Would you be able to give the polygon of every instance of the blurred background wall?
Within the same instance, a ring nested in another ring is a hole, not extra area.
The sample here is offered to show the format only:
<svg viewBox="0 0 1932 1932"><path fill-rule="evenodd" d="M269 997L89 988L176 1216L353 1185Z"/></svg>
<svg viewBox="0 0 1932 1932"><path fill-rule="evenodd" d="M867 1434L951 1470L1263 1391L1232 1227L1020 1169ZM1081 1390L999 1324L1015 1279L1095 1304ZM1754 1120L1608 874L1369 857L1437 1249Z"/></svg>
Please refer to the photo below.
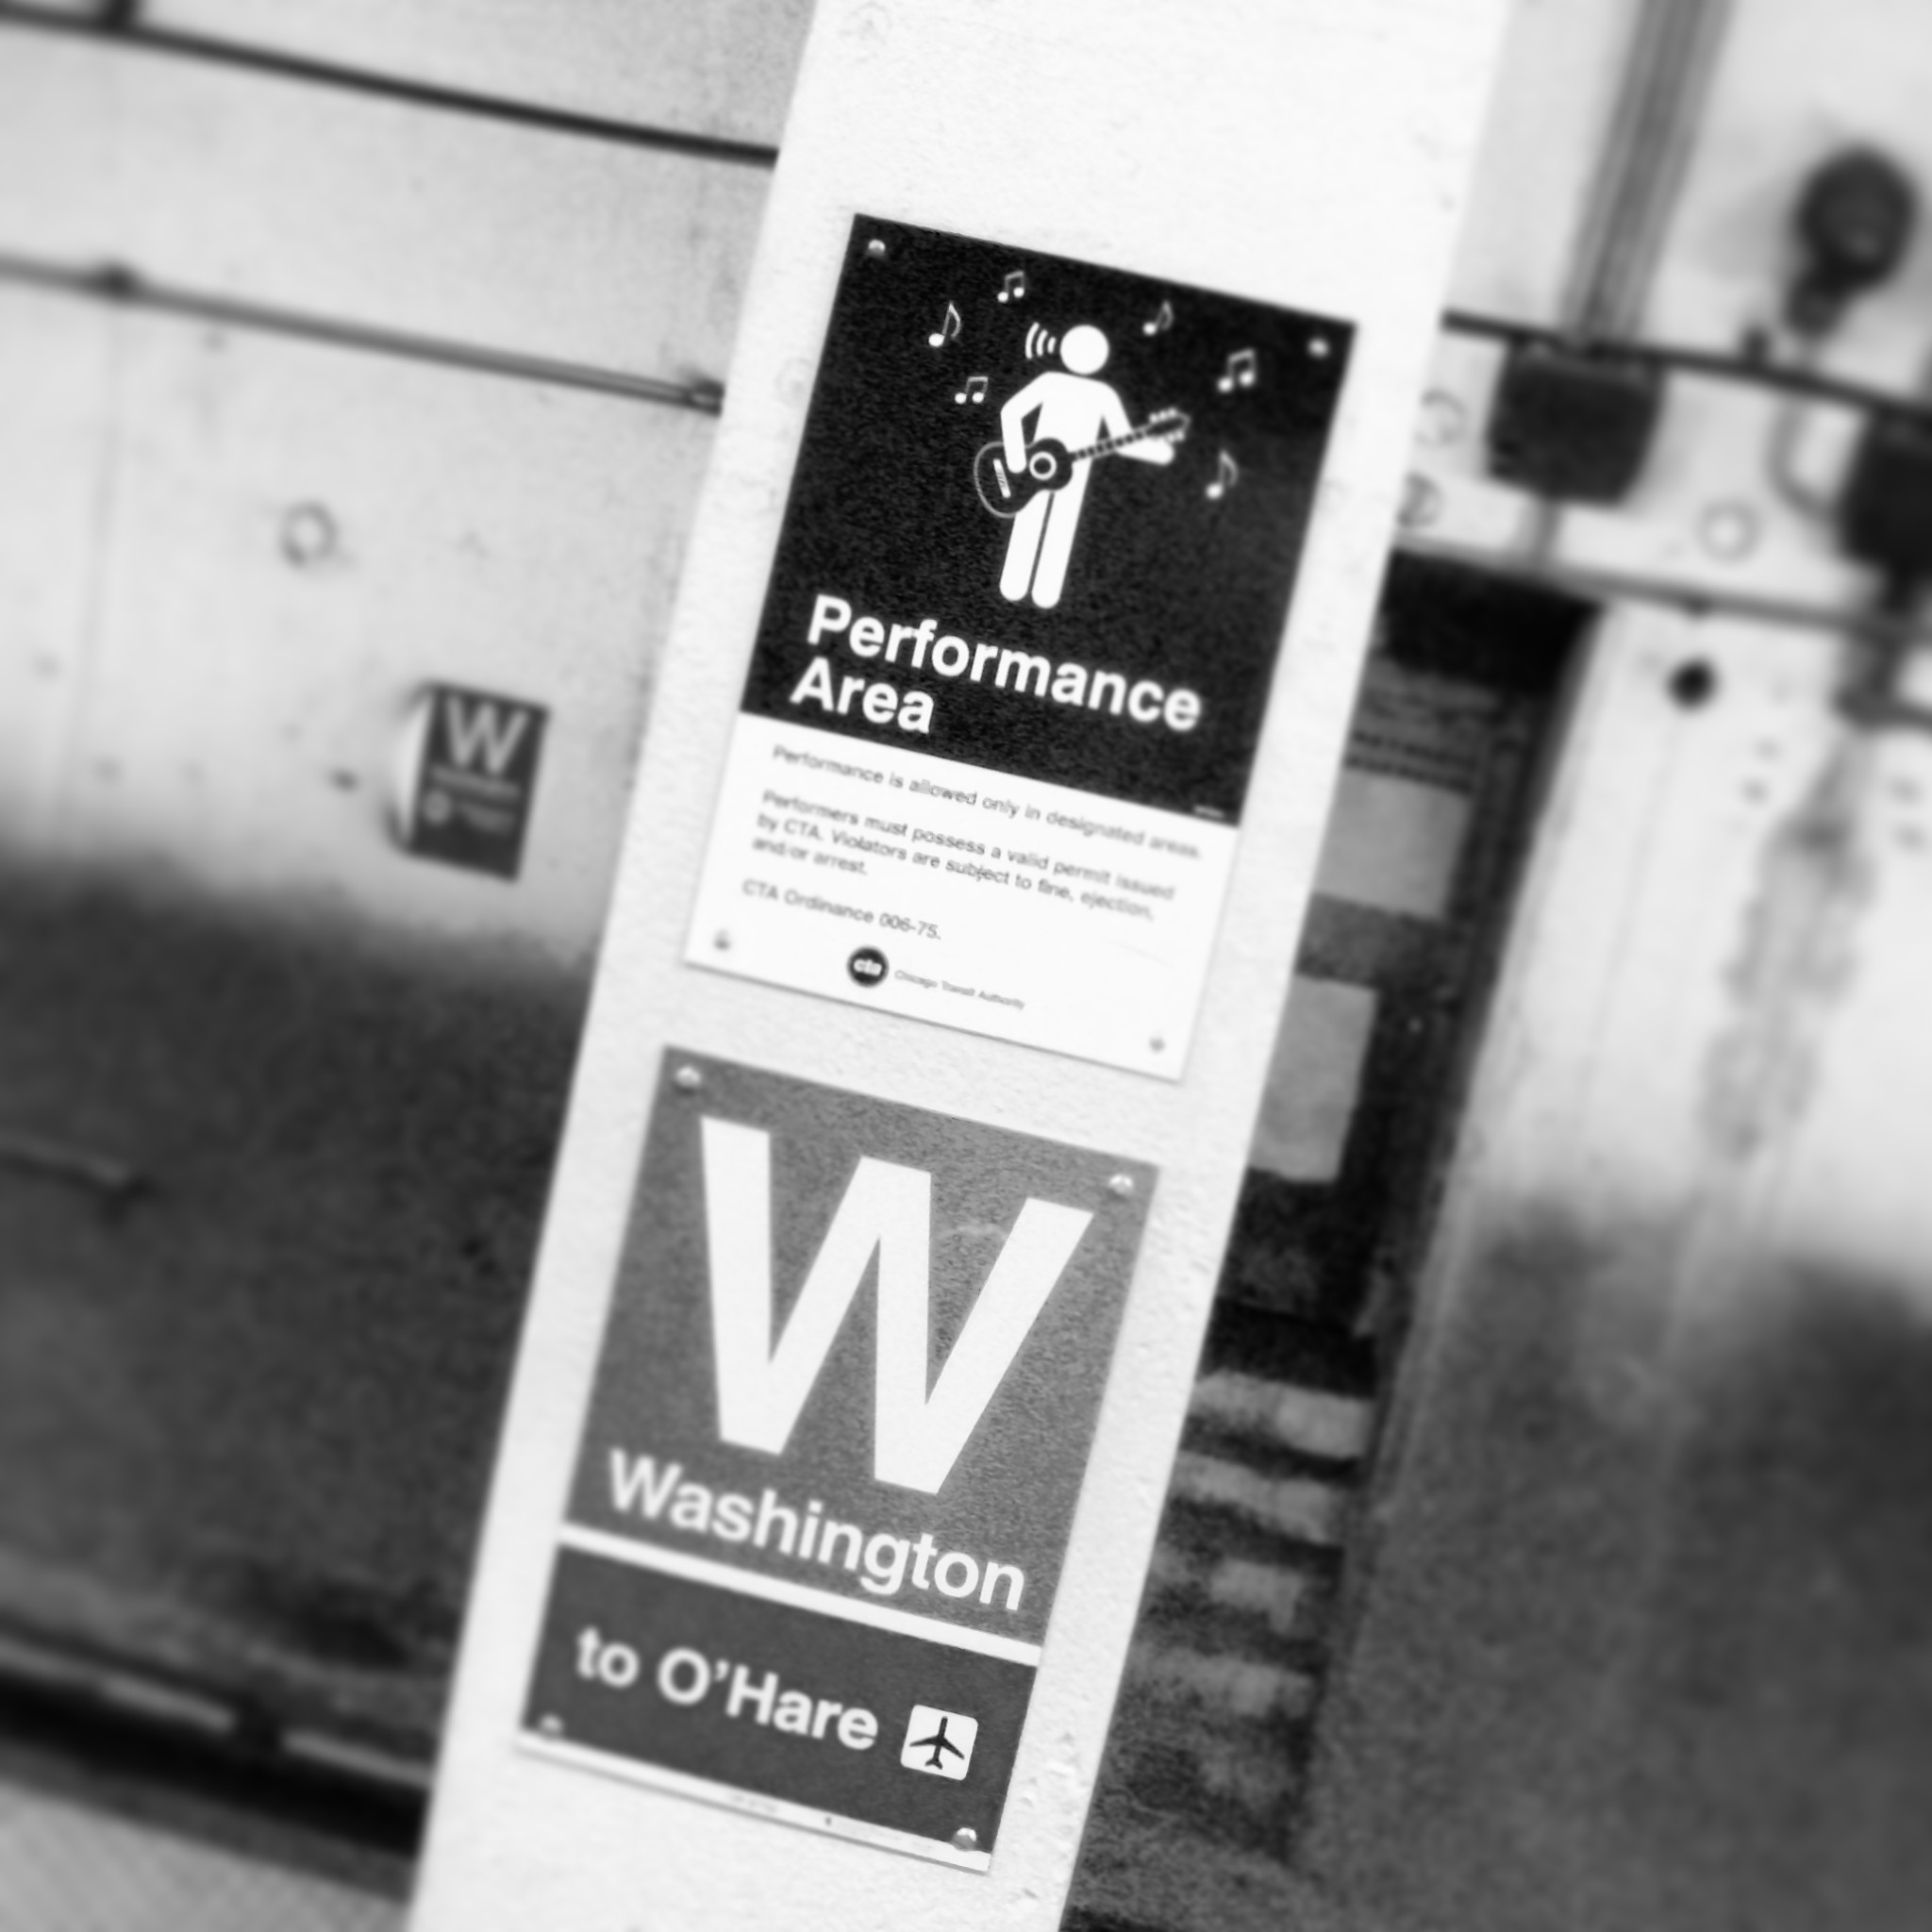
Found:
<svg viewBox="0 0 1932 1932"><path fill-rule="evenodd" d="M1932 929L1922 584L1932 564L1932 252L1918 213L1932 170L1932 24L1910 0L1519 0L1324 863L1069 1919L1087 1927L1916 1925L1932 1892L1932 1640L1926 1633L1932 1035L1916 1004ZM641 728L806 19L807 0L0 3L0 1925L394 1924L407 1889L475 1531ZM472 733L467 782L435 734L452 701Z"/></svg>

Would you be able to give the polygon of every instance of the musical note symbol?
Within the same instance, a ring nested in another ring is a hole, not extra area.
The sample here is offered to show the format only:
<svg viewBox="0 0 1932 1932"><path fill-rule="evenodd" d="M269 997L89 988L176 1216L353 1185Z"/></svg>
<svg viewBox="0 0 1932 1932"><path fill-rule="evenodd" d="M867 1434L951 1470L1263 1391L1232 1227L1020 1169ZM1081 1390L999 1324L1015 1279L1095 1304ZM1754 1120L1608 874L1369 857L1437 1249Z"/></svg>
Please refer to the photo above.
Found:
<svg viewBox="0 0 1932 1932"><path fill-rule="evenodd" d="M1226 450L1223 448L1218 457L1216 476L1208 486L1205 492L1207 499L1213 503L1224 499L1239 479L1239 468L1235 460Z"/></svg>
<svg viewBox="0 0 1932 1932"><path fill-rule="evenodd" d="M1226 394L1254 387L1257 378L1257 359L1256 350L1245 348L1229 355L1224 372L1217 380L1216 387L1220 393Z"/></svg>
<svg viewBox="0 0 1932 1932"><path fill-rule="evenodd" d="M955 305L949 300L941 330L928 335L928 345L939 350L946 341L960 335L963 323Z"/></svg>
<svg viewBox="0 0 1932 1932"><path fill-rule="evenodd" d="M1142 324L1143 335L1150 337L1162 333L1173 326L1174 319L1171 305L1168 301L1163 300L1154 317Z"/></svg>
<svg viewBox="0 0 1932 1932"><path fill-rule="evenodd" d="M956 393L956 404L978 404L984 402L988 391L990 378L984 375L974 375L967 378L964 387Z"/></svg>
<svg viewBox="0 0 1932 1932"><path fill-rule="evenodd" d="M1027 286L1026 273L1023 270L1016 270L1006 274L1002 289L997 297L999 303L1017 302L1025 296Z"/></svg>

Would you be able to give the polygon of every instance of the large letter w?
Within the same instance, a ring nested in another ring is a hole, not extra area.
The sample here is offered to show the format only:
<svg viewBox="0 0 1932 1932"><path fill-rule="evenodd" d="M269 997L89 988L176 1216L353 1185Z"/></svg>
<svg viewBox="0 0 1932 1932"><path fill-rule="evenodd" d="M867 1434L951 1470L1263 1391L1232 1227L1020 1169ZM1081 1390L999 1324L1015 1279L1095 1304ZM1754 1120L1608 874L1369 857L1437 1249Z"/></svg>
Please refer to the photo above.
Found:
<svg viewBox="0 0 1932 1932"><path fill-rule="evenodd" d="M878 1257L874 1466L879 1480L931 1493L940 1491L1091 1221L1091 1211L1027 1199L930 1393L927 1388L931 1178L924 1171L861 1158L776 1346L773 1339L770 1136L760 1129L707 1118L702 1122L707 1220L721 1433L729 1442L775 1454L783 1451L875 1251Z"/></svg>

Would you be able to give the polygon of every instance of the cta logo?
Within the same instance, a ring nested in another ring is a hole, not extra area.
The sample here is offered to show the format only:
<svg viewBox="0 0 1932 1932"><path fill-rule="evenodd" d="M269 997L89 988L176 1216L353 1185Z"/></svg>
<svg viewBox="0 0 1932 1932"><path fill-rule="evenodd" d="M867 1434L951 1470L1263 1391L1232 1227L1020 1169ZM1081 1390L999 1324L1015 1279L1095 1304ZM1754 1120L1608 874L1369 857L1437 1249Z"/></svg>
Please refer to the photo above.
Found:
<svg viewBox="0 0 1932 1932"><path fill-rule="evenodd" d="M847 960L847 969L851 977L861 986L872 987L884 982L888 973L888 961L886 956L876 947L868 945L856 949Z"/></svg>
<svg viewBox="0 0 1932 1932"><path fill-rule="evenodd" d="M780 1335L774 1336L770 1134L763 1129L707 1117L702 1122L704 1188L720 1434L730 1444L782 1455L861 1286L876 1266L874 1468L879 1481L931 1494L939 1492L1094 1219L1091 1211L1028 1197L1007 1237L936 1380L929 1370L933 1177L923 1170L868 1157L860 1158Z"/></svg>

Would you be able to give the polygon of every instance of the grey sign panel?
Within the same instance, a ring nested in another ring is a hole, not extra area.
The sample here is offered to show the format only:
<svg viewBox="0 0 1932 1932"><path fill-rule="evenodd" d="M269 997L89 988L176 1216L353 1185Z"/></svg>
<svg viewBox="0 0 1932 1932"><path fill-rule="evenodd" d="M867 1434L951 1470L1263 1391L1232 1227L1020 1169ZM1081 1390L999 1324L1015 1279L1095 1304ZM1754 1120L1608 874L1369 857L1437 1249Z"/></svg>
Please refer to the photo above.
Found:
<svg viewBox="0 0 1932 1932"><path fill-rule="evenodd" d="M786 1803L791 1822L858 1820L918 1840L945 1813L944 1842L965 1824L978 1857L991 1845L1031 1676L1045 1631L1155 1177L1145 1164L675 1051L666 1056L595 1383L529 1713L533 1741L557 1744ZM871 1711L876 1734L829 1750L752 1712L767 1672L811 1699ZM693 1697L698 1651L719 1668L709 1693ZM635 1654L610 1675L597 1661L611 1641ZM914 1737L913 1710L937 1716Z"/></svg>
<svg viewBox="0 0 1932 1932"><path fill-rule="evenodd" d="M1043 1632L1153 1182L1152 1170L1105 1155L699 1057L671 1054L663 1070L573 1496L573 1521L849 1597L1038 1644ZM762 1262L768 1279L742 1284L759 1331L745 1351L779 1369L751 1377L749 1418L722 1415L718 1315L731 1267L755 1274ZM768 1253L714 1253L714 1236L750 1232L763 1225ZM831 1323L819 1355L798 1315L815 1267L820 1271L807 1322ZM915 1364L895 1353L908 1326L924 1330ZM1021 1336L1010 1331L1031 1296L1044 1296ZM887 1381L903 1367L913 1386Z"/></svg>

